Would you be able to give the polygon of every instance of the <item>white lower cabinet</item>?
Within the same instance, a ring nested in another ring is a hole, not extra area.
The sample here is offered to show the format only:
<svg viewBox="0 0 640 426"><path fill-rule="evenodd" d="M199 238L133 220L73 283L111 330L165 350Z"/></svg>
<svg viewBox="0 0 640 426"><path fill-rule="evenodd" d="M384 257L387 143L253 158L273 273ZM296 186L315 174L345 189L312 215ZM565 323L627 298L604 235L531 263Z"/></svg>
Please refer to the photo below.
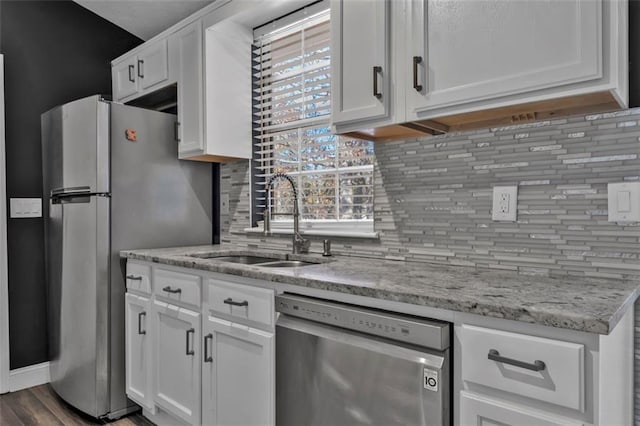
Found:
<svg viewBox="0 0 640 426"><path fill-rule="evenodd" d="M224 275L199 273L179 268L151 266L147 263L128 262L128 272L137 279L132 279L126 295L126 378L128 397L143 407L145 416L158 425L259 426L275 424L275 365L274 290L227 281ZM137 285L139 275L152 293L143 296ZM209 290L204 291L203 280Z"/></svg>
<svg viewBox="0 0 640 426"><path fill-rule="evenodd" d="M275 375L274 360L275 334L210 316L203 323L204 354L202 392L202 420L204 425L275 425L275 407Z"/></svg>
<svg viewBox="0 0 640 426"><path fill-rule="evenodd" d="M495 401L465 392L461 392L460 426L465 426L575 426L580 426L584 424L563 418L555 417L542 413L537 413L519 406L514 405L499 401Z"/></svg>
<svg viewBox="0 0 640 426"><path fill-rule="evenodd" d="M146 409L153 411L153 402L150 377L151 373L151 333L148 326L151 314L151 304L148 298L127 293L125 300L126 305L125 314L126 364L126 382L127 396Z"/></svg>
<svg viewBox="0 0 640 426"><path fill-rule="evenodd" d="M201 391L201 350L200 346L201 332L201 314L193 311L155 300L153 308L155 331L155 343L154 347L155 359L153 372L154 384L154 400L157 405L186 422L193 425L200 425Z"/></svg>

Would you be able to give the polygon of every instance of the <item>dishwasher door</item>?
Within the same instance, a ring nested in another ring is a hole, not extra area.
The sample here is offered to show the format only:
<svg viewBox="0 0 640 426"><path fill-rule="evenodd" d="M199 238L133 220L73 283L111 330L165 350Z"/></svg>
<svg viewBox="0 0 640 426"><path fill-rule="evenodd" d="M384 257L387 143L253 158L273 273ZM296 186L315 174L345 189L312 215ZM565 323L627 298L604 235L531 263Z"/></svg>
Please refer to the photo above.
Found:
<svg viewBox="0 0 640 426"><path fill-rule="evenodd" d="M285 426L409 425L441 426L450 424L450 403L449 350L433 351L413 346L404 346L396 342L281 314L276 327L276 425Z"/></svg>

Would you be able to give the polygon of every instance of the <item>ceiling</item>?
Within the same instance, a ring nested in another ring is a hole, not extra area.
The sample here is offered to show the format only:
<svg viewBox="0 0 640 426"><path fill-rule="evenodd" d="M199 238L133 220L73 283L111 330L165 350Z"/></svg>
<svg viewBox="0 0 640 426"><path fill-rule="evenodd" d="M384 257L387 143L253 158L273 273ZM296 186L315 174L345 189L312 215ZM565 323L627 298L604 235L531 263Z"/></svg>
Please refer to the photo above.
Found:
<svg viewBox="0 0 640 426"><path fill-rule="evenodd" d="M77 3L98 15L135 35L143 40L147 40L212 2L211 0L92 0L73 0Z"/></svg>

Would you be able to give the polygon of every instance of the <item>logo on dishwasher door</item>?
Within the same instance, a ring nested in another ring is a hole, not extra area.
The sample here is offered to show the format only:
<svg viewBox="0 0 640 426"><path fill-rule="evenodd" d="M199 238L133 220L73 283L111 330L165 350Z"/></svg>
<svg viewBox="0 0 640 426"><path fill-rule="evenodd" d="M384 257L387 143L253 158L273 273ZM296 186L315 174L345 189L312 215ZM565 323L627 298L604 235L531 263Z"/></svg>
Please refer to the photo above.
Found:
<svg viewBox="0 0 640 426"><path fill-rule="evenodd" d="M430 369L424 368L424 373L423 384L425 389L436 392L438 391L438 372Z"/></svg>

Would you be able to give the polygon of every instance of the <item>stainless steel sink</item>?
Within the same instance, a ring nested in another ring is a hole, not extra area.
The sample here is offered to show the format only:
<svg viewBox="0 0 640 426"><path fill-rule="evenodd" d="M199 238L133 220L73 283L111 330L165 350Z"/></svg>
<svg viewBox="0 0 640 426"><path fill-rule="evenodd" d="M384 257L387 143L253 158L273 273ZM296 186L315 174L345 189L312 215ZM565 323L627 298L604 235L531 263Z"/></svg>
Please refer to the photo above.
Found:
<svg viewBox="0 0 640 426"><path fill-rule="evenodd" d="M242 255L220 256L215 254L207 253L208 254L196 255L191 255L192 257L196 257L204 259L210 259L222 261L232 263L251 265L263 263L270 262L278 261L278 258L273 258L257 256L246 255Z"/></svg>
<svg viewBox="0 0 640 426"><path fill-rule="evenodd" d="M219 253L211 252L209 253L203 253L191 254L187 256L203 259L207 259L224 262L248 265L271 268L284 268L299 267L318 264L319 262L295 260L286 260L281 258L247 255L220 255Z"/></svg>
<svg viewBox="0 0 640 426"><path fill-rule="evenodd" d="M314 262L309 262L294 260L284 260L286 261L281 261L266 263L259 264L255 266L274 268L284 268L297 267L313 265L319 264Z"/></svg>

